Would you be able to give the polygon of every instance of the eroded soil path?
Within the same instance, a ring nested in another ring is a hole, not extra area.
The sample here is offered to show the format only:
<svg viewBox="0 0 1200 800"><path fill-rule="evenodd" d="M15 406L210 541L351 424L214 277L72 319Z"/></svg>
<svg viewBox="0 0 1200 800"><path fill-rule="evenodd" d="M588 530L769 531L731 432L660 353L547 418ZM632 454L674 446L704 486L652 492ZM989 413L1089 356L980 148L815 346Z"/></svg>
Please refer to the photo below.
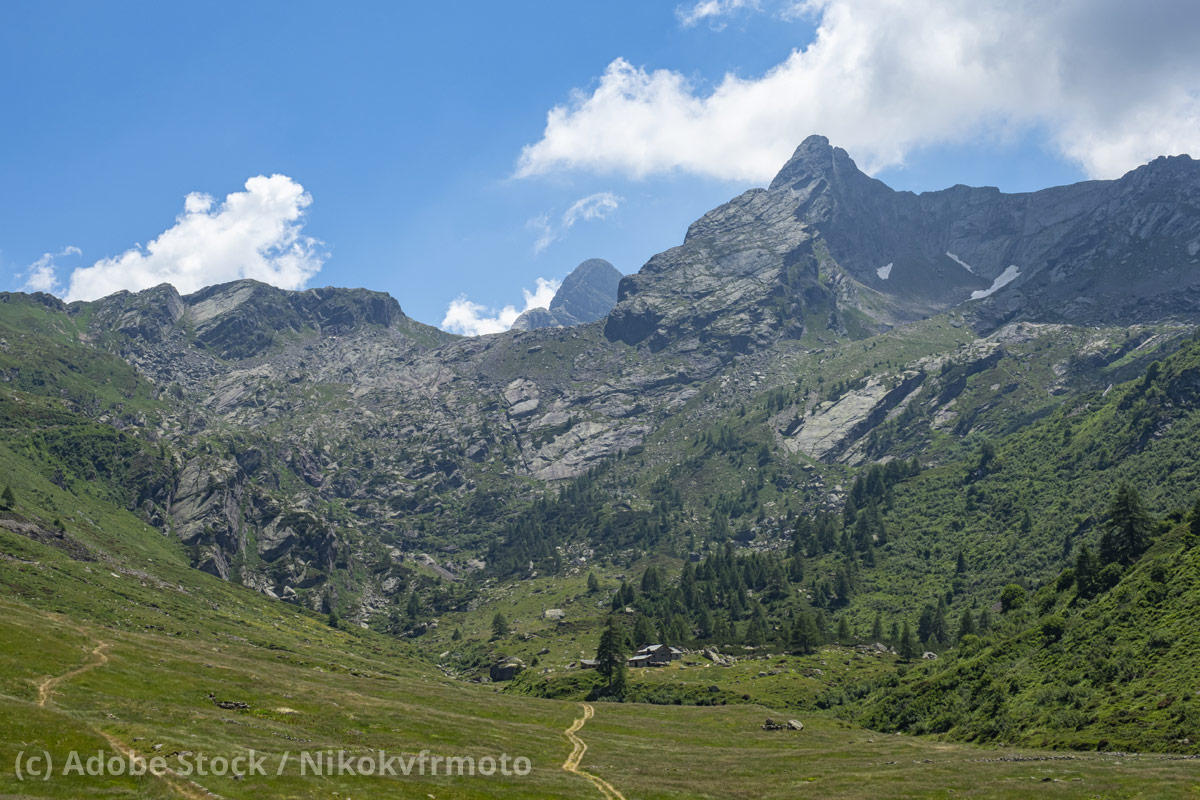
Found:
<svg viewBox="0 0 1200 800"><path fill-rule="evenodd" d="M564 731L565 736L572 744L572 751L562 765L563 770L583 777L589 781L605 796L606 800L627 800L624 796L605 780L584 770L580 769L580 764L588 746L577 734L594 715L594 708L589 704L584 703L583 708L583 715L574 721L570 727Z"/></svg>
<svg viewBox="0 0 1200 800"><path fill-rule="evenodd" d="M56 687L62 683L107 663L109 659L106 651L110 646L107 642L99 641L91 653L93 659L61 675L47 677L37 685L37 706L45 708ZM168 768L166 772L158 777L165 781L176 793L187 800L211 800L217 796L193 781ZM132 763L145 764L145 758L111 734L97 728L92 728L107 741L111 748L119 752Z"/></svg>
<svg viewBox="0 0 1200 800"><path fill-rule="evenodd" d="M93 660L61 675L48 677L39 683L37 687L38 693L37 706L45 707L54 690L60 683L73 678L85 672L103 665L109 661L106 652L109 644L101 640L91 652Z"/></svg>

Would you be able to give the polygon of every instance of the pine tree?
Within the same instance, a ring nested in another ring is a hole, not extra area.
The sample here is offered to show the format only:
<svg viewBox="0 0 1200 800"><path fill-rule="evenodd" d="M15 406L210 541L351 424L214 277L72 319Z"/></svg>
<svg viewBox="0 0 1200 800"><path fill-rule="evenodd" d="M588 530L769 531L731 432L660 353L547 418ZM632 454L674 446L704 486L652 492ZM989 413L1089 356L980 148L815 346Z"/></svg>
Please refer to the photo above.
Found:
<svg viewBox="0 0 1200 800"><path fill-rule="evenodd" d="M976 633L975 621L970 609L964 609L959 619L958 628L958 639L960 643L964 636Z"/></svg>
<svg viewBox="0 0 1200 800"><path fill-rule="evenodd" d="M882 640L883 636L882 619L882 615L881 611L877 611L873 621L871 632L871 641L878 642Z"/></svg>
<svg viewBox="0 0 1200 800"><path fill-rule="evenodd" d="M1122 482L1118 487L1109 509L1109 516L1100 545L1100 559L1105 564L1114 563L1131 564L1149 547L1153 522L1143 507L1139 493L1128 482Z"/></svg>
<svg viewBox="0 0 1200 800"><path fill-rule="evenodd" d="M695 569L690 561L685 563L681 572L680 583L680 590L685 605L690 609L695 607L697 598Z"/></svg>
<svg viewBox="0 0 1200 800"><path fill-rule="evenodd" d="M1098 589L1098 573L1100 568L1096 556L1083 544L1076 558L1074 572L1077 594L1081 597L1087 599L1095 596Z"/></svg>
<svg viewBox="0 0 1200 800"><path fill-rule="evenodd" d="M791 644L794 650L801 654L808 654L813 652L819 643L820 635L817 625L811 613L801 612L796 617L791 637Z"/></svg>
<svg viewBox="0 0 1200 800"><path fill-rule="evenodd" d="M409 619L414 619L420 614L421 606L419 598L416 592L412 591L409 595L406 608L406 613Z"/></svg>
<svg viewBox="0 0 1200 800"><path fill-rule="evenodd" d="M899 655L906 661L910 661L916 656L917 650L917 646L911 629L908 622L905 621L901 632L898 650Z"/></svg>
<svg viewBox="0 0 1200 800"><path fill-rule="evenodd" d="M802 555L796 554L788 561L788 580L792 583L802 583L804 576L804 561Z"/></svg>
<svg viewBox="0 0 1200 800"><path fill-rule="evenodd" d="M941 642L949 641L949 628L946 617L948 612L946 602L944 597L939 597L936 609L936 614L934 624L933 635Z"/></svg>
<svg viewBox="0 0 1200 800"><path fill-rule="evenodd" d="M16 503L15 496L11 487L12 486L6 486L2 494L0 494L0 510L10 510L14 508Z"/></svg>
<svg viewBox="0 0 1200 800"><path fill-rule="evenodd" d="M506 618L503 613L498 611L493 618L492 624L493 638L499 639L505 636L509 633L509 626Z"/></svg>
<svg viewBox="0 0 1200 800"><path fill-rule="evenodd" d="M638 614L634 624L633 635L633 644L635 648L639 648L654 642L655 634L654 628L646 614Z"/></svg>
<svg viewBox="0 0 1200 800"><path fill-rule="evenodd" d="M937 608L931 604L927 603L924 607L918 621L916 635L918 640L925 641L935 634L937 626L936 620L937 614Z"/></svg>
<svg viewBox="0 0 1200 800"><path fill-rule="evenodd" d="M837 606L844 606L849 603L851 592L851 584L849 576L844 567L839 567L835 575L835 581L834 590L837 595Z"/></svg>
<svg viewBox="0 0 1200 800"><path fill-rule="evenodd" d="M610 616L602 633L598 645L596 657L598 673L608 679L610 691L618 675L623 677L626 658L626 638L623 632L618 628L614 617Z"/></svg>
<svg viewBox="0 0 1200 800"><path fill-rule="evenodd" d="M599 582L594 572L589 571L587 579L587 590L589 594L594 594L599 591L600 587Z"/></svg>
<svg viewBox="0 0 1200 800"><path fill-rule="evenodd" d="M643 574L641 584L641 590L643 595L654 597L659 592L661 583L657 567L651 566L646 569Z"/></svg>
<svg viewBox="0 0 1200 800"><path fill-rule="evenodd" d="M628 679L627 666L625 661L621 659L616 665L609 681L608 694L615 698L623 700L628 690Z"/></svg>
<svg viewBox="0 0 1200 800"><path fill-rule="evenodd" d="M839 644L843 644L844 645L850 643L852 637L847 619L843 616L839 618L837 629L837 636Z"/></svg>
<svg viewBox="0 0 1200 800"><path fill-rule="evenodd" d="M623 581L620 590L620 595L623 605L629 605L633 603L635 596L633 586Z"/></svg>

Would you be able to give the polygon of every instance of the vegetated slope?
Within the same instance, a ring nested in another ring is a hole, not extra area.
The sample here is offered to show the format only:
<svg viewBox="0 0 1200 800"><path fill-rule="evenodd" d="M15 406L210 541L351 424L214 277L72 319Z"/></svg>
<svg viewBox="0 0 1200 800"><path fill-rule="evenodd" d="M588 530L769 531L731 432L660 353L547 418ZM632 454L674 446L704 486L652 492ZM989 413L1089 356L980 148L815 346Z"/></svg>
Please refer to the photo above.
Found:
<svg viewBox="0 0 1200 800"><path fill-rule="evenodd" d="M876 729L939 734L972 741L995 741L1079 749L1196 752L1200 749L1200 701L1194 680L1200 659L1200 636L1193 619L1200 596L1200 550L1194 530L1200 523L1195 517L1175 525L1112 587L1089 599L1074 583L1071 569L1059 581L1046 585L991 634L965 636L957 647L941 658L883 682L851 708L857 721Z"/></svg>
<svg viewBox="0 0 1200 800"><path fill-rule="evenodd" d="M1200 342L1191 337L1179 351L1145 367L1141 377L1097 391L1081 393L1030 425L1008 433L981 431L967 443L974 445L955 462L934 467L895 487L881 515L890 544L879 554L877 572L868 576L861 590L877 596L862 598L860 625L873 606L907 596L935 603L940 596L965 598L976 614L997 600L1001 586L1015 580L1032 589L1071 563L1080 545L1095 546L1112 492L1122 480L1140 489L1150 510L1160 515L1189 508L1200 490L1200 469L1192 455L1200 444Z"/></svg>

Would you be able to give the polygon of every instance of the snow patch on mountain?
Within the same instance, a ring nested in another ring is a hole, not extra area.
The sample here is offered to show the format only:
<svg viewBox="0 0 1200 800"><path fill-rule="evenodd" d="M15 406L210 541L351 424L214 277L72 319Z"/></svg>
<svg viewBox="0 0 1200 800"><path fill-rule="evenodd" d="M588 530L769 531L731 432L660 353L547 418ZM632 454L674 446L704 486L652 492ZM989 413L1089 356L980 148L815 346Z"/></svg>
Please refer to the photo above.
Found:
<svg viewBox="0 0 1200 800"><path fill-rule="evenodd" d="M946 251L945 255L968 271L974 274L973 268L968 264L962 260L955 254L949 251Z"/></svg>
<svg viewBox="0 0 1200 800"><path fill-rule="evenodd" d="M1001 274L994 279L992 284L987 290L979 290L972 292L971 299L976 300L986 298L1013 281L1020 275L1020 269L1015 265L1009 265Z"/></svg>

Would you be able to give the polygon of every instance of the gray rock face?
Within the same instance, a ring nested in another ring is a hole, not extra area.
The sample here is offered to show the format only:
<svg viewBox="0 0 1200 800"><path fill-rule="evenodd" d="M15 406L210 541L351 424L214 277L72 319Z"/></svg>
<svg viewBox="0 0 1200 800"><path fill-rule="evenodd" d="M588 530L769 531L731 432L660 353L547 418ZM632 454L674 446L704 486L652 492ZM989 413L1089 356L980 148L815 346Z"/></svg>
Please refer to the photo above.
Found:
<svg viewBox="0 0 1200 800"><path fill-rule="evenodd" d="M518 330L531 330L549 327L565 327L597 321L604 318L616 303L621 274L611 263L602 259L588 259L577 266L565 279L552 300L548 309L533 309L521 315L512 327Z"/></svg>
<svg viewBox="0 0 1200 800"><path fill-rule="evenodd" d="M789 191L800 215L819 232L833 258L857 281L910 304L927 303L934 307L961 303L992 326L1016 318L1066 322L1143 321L1177 313L1196 313L1200 268L1200 164L1185 156L1158 159L1114 181L1093 181L1021 194L1004 194L995 189L959 186L918 195L895 191L857 171L848 155L819 137L809 137L771 185L771 191ZM1186 289L1186 297L1170 296Z"/></svg>
<svg viewBox="0 0 1200 800"><path fill-rule="evenodd" d="M1071 323L1138 322L1200 314L1200 164L1186 156L1159 159L1114 181L1093 181L1021 194L1004 194L993 188L958 187L920 194L895 191L859 171L847 153L818 135L806 139L766 190L752 190L705 215L690 227L683 245L653 257L639 273L622 280L618 302L604 329L610 340L646 346L653 352L670 345L689 349L715 342L719 350L745 351L798 335L815 324L837 329L853 316L876 330L962 305L981 327L991 329L1017 318Z"/></svg>

